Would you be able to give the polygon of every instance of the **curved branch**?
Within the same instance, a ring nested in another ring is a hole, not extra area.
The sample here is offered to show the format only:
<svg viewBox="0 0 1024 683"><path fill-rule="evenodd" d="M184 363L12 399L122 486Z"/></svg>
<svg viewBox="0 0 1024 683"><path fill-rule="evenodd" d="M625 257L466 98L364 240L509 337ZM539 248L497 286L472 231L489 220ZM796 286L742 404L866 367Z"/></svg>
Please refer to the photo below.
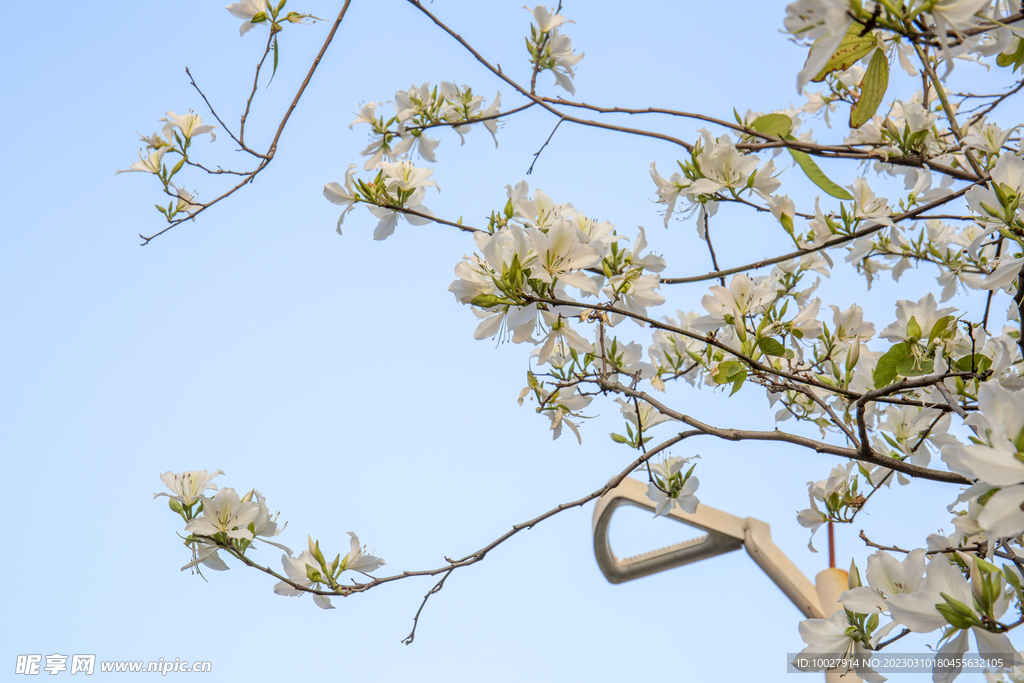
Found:
<svg viewBox="0 0 1024 683"><path fill-rule="evenodd" d="M325 53L330 45L348 10L351 0L346 0L329 32L325 41L280 123L266 155L253 154L261 158L260 164L252 171L246 175L242 181L217 198L207 203L188 217L172 221L168 226L148 237L140 234L143 246L147 245L150 241L176 227L186 220L193 220L197 215L230 196L249 183L270 163L275 156L278 142L292 113L296 107ZM240 141L236 139L238 143L244 147Z"/></svg>
<svg viewBox="0 0 1024 683"><path fill-rule="evenodd" d="M648 403L665 415L707 434L731 441L756 440L761 441L781 441L811 449L819 453L826 453L881 466L901 472L913 477L954 484L969 485L973 482L956 473L933 470L890 458L884 458L854 449L836 446L805 437L776 430L772 431L752 431L727 428L718 428L701 422L687 415L671 409L644 392L631 389L619 383L599 378L594 381L604 389L640 399Z"/></svg>
<svg viewBox="0 0 1024 683"><path fill-rule="evenodd" d="M674 278L663 278L659 281L663 284L682 284L705 281L757 269L782 262L843 244L861 237L869 235L884 229L885 225L875 225L870 227L860 229L849 235L844 235L818 246L801 249L779 256L754 262L744 265L697 276ZM964 195L972 187L983 182L976 181L965 187L938 200L917 207L897 216L893 216L891 220L896 223L910 218L914 218L925 212L947 203L952 200Z"/></svg>

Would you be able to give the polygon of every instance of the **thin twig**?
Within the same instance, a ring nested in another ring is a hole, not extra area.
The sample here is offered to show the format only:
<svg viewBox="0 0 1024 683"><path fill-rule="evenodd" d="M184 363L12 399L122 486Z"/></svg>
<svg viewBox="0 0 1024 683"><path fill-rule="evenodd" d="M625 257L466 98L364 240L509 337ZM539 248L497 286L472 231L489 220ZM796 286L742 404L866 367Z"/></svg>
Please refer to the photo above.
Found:
<svg viewBox="0 0 1024 683"><path fill-rule="evenodd" d="M528 175L532 174L535 164L539 158L540 155L550 142L558 128L563 121L564 120L560 118L549 135L547 139L536 153L533 154L534 158L529 168L526 173Z"/></svg>
<svg viewBox="0 0 1024 683"><path fill-rule="evenodd" d="M323 45L279 125L275 136L266 155L255 154L261 158L259 165L240 182L220 196L204 205L188 217L172 221L167 227L147 237L141 234L139 236L143 241L142 246L147 245L155 238L167 232L187 220L193 220L197 215L230 196L249 183L271 162L276 152L278 142L290 117L332 41L346 14L351 0L346 0Z"/></svg>
<svg viewBox="0 0 1024 683"><path fill-rule="evenodd" d="M425 594L421 603L414 617L414 622L410 632L401 642L406 645L412 644L414 640L419 618L422 611L430 597L441 590L446 580L454 570L454 567L446 572L438 582Z"/></svg>

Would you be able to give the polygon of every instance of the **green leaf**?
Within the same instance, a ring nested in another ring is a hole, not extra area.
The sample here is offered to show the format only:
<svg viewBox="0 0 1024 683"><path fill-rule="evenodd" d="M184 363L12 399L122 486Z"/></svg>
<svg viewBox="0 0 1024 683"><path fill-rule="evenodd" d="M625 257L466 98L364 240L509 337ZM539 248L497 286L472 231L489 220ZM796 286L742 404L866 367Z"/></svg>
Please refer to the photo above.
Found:
<svg viewBox="0 0 1024 683"><path fill-rule="evenodd" d="M893 347L880 358L873 373L873 378L876 389L889 385L898 375L897 365L910 355L906 342L901 342Z"/></svg>
<svg viewBox="0 0 1024 683"><path fill-rule="evenodd" d="M275 36L274 43L274 48L273 69L271 78L268 82L267 88L269 88L269 86L272 82L277 70L279 58L279 48L278 44L279 42Z"/></svg>
<svg viewBox="0 0 1024 683"><path fill-rule="evenodd" d="M731 396L738 392L742 386L746 378L746 373L740 376L733 382L733 386L730 392L730 396Z"/></svg>
<svg viewBox="0 0 1024 683"><path fill-rule="evenodd" d="M992 360L986 356L975 354L973 357L973 367L976 372L983 372L991 366ZM967 355L955 362L957 369L963 372L970 372L972 369L972 355Z"/></svg>
<svg viewBox="0 0 1024 683"><path fill-rule="evenodd" d="M786 350L782 343L773 338L766 337L757 339L757 345L761 352L769 356L782 357L786 356Z"/></svg>
<svg viewBox="0 0 1024 683"><path fill-rule="evenodd" d="M759 117L749 124L750 128L767 135L772 135L778 137L784 137L789 134L792 128L792 120L788 116L781 114L766 114Z"/></svg>
<svg viewBox="0 0 1024 683"><path fill-rule="evenodd" d="M850 110L850 128L859 128L874 116L885 95L888 86L889 74L889 68L887 58L882 50L876 50L871 59L861 84L861 94L856 104Z"/></svg>
<svg viewBox="0 0 1024 683"><path fill-rule="evenodd" d="M1013 65L1013 73L1024 64L1024 40L1018 39L1016 51L1010 54L1003 53L998 55L996 59L997 64L1001 67L1005 67Z"/></svg>
<svg viewBox="0 0 1024 683"><path fill-rule="evenodd" d="M864 26L855 23L848 31L841 41L836 51L828 61L823 69L811 82L822 82L828 74L837 71L841 71L849 68L876 47L877 43L875 35L871 33L861 35Z"/></svg>
<svg viewBox="0 0 1024 683"><path fill-rule="evenodd" d="M956 331L956 324L955 326L956 317L951 315L940 318L933 326L929 334L929 342L933 341L936 337L943 338L949 338L953 337Z"/></svg>
<svg viewBox="0 0 1024 683"><path fill-rule="evenodd" d="M619 434L615 433L611 433L610 435L614 442L624 444L629 442L625 437Z"/></svg>
<svg viewBox="0 0 1024 683"><path fill-rule="evenodd" d="M918 359L913 356L909 356L897 362L896 369L899 375L906 377L911 377L924 375L930 373L933 369L934 362L929 359Z"/></svg>
<svg viewBox="0 0 1024 683"><path fill-rule="evenodd" d="M795 149L789 148L789 152L810 180L829 195L842 200L852 200L853 196L846 190L829 179L811 157L807 153ZM787 140L796 141L792 136L786 136Z"/></svg>

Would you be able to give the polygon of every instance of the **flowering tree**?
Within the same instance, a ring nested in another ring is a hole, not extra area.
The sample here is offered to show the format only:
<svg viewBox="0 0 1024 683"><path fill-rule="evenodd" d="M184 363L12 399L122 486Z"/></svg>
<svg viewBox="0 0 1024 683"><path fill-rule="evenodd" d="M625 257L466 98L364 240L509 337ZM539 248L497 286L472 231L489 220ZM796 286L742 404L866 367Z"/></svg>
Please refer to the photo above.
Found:
<svg viewBox="0 0 1024 683"><path fill-rule="evenodd" d="M557 439L567 429L582 443L585 420L603 404L621 412L624 428L610 437L632 455L605 486L523 522L481 549L437 568L371 577L385 562L366 551L353 532L348 553L330 558L312 537L300 555L272 540L282 532L261 493L218 489L207 470L163 474L171 509L182 517L193 568L226 569L225 555L275 578L278 595L311 594L316 605L414 576L436 577L419 610L449 577L521 531L607 493L630 474L645 480L657 514L698 509L696 462L667 453L670 447L702 434L732 441L779 441L839 459L827 479L809 483L809 505L796 518L813 535L820 526L852 522L878 489L925 478L948 485L953 534L886 540L918 549L906 551L864 539L874 549L863 578L853 566L841 609L828 619L800 623L808 653L848 654L882 649L910 632L934 633L944 655L963 655L972 635L982 655L1015 652L1008 633L1024 623L1024 573L1024 393L1020 326L1024 288L1024 161L1017 124L1004 128L994 122L1024 87L1024 16L1004 0L799 0L788 5L783 28L808 51L797 81L800 107L721 118L656 107L597 106L542 94L544 71L571 97L582 53L573 48L562 8L533 7L526 40L528 64L517 77L497 66L418 0L408 2L511 90L518 106L502 109L500 92L488 102L467 85L444 82L398 91L390 103L367 102L350 125L370 130L365 162L324 186L324 198L342 208L336 229L363 204L377 221L373 239L388 239L403 222L466 232L473 253L457 262L450 292L479 319L474 337L532 345L532 364L518 402L532 401ZM556 124L535 158L564 122L659 140L679 159L671 174L651 164L652 196L662 207L665 229L681 230L710 254L713 272L673 273L671 256L651 253L644 228L624 231L519 180L506 185L507 201L476 226L427 208L439 138L484 128L497 142L498 126L531 107L550 113ZM194 82L217 127L195 114L168 113L130 170L154 176L170 203L156 205L166 222L144 245L241 192L275 157L278 141L350 7L346 0L265 152L247 142L245 128L259 84L276 73L285 28L321 20L258 0L229 5L241 31L269 29L239 125L228 125ZM824 310L814 291L839 261L871 283L886 269L897 279L909 268L933 269L940 288L896 301L890 320L866 321L860 305ZM667 384L682 381L710 392L764 392L790 430L757 431L709 424L667 401ZM712 243L712 220L723 202L775 218L777 249L755 262L722 269ZM692 142L644 127L622 127L588 117L606 113L656 114L703 121L709 126ZM957 62L986 62L1010 83L993 94L955 93L945 82ZM195 154L194 141L219 129L250 163L246 171L211 168ZM848 132L837 145L816 142L805 118L848 116ZM205 174L230 176L237 182L205 203L182 184ZM687 285L708 286L699 310L659 315L669 296L693 296ZM848 160L852 185L839 186L817 165L818 160ZM251 551L263 542L284 550L282 571L253 559ZM960 292L985 300L979 319L944 304ZM889 87L890 69L903 69L920 87L902 94ZM785 188L814 186L814 206L797 207ZM875 185L897 177L905 188L892 198L876 196ZM936 667L935 680L953 680L959 667Z"/></svg>

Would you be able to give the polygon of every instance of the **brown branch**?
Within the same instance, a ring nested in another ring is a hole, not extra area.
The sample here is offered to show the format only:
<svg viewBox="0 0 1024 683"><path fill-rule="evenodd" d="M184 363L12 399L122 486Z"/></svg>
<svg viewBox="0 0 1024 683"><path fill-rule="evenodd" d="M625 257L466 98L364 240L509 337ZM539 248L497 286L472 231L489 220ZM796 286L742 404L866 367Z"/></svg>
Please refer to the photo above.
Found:
<svg viewBox="0 0 1024 683"><path fill-rule="evenodd" d="M241 139L235 136L228 126L224 123L216 112L206 96L196 83L188 67L186 67L185 71L189 78L191 84L201 96L211 113L221 126L224 131L244 150L255 156L262 158L264 156L246 147Z"/></svg>
<svg viewBox="0 0 1024 683"><path fill-rule="evenodd" d="M489 552L522 531L530 529L544 521L566 510L582 506L614 489L631 473L640 467L650 459L664 450L690 437L704 434L702 430L695 429L681 432L638 457L600 488L574 501L562 504L527 521L515 525L507 532L475 552L457 560L447 560L447 565L434 569L404 572L392 576L375 578L365 583L354 583L350 586L338 586L337 590L314 589L299 584L267 567L259 565L229 544L224 544L211 537L203 537L228 552L246 565L263 572L302 592L323 596L339 596L344 597L369 590L377 586L412 577L445 575L425 596L415 616L412 632L402 641L408 644L413 641L420 614L430 596L440 591L447 577L456 569L474 564L484 559Z"/></svg>
<svg viewBox="0 0 1024 683"><path fill-rule="evenodd" d="M272 29L268 36L267 44L264 52L256 68L254 78L253 85L249 96L247 99L245 108L240 120L240 138L244 141L244 131L246 121L250 112L251 104L257 92L260 72L265 61L276 41L275 33Z"/></svg>
<svg viewBox="0 0 1024 683"><path fill-rule="evenodd" d="M533 154L534 158L529 168L526 173L527 175L531 175L535 164L539 158L540 155L550 142L558 128L564 119L560 118L546 140L538 151Z"/></svg>
<svg viewBox="0 0 1024 683"><path fill-rule="evenodd" d="M266 155L258 155L261 159L260 164L239 183L186 218L173 221L165 228L148 237L140 234L144 246L157 237L169 231L186 220L192 220L199 214L233 194L250 182L269 164L275 155L278 142L290 117L332 41L346 14L351 0L346 0L321 49L300 86L291 104L282 119Z"/></svg>
<svg viewBox="0 0 1024 683"><path fill-rule="evenodd" d="M977 175L977 179L984 179L987 174L969 149L963 147L963 136L953 110L946 95L945 90L933 68L929 59L918 45L913 45L923 67L934 87L941 104L950 128L962 150L964 155Z"/></svg>
<svg viewBox="0 0 1024 683"><path fill-rule="evenodd" d="M843 244L858 238L878 232L887 226L881 225L876 225L860 229L849 235L844 235L818 246L801 249L779 256L750 263L742 266L721 270L703 275L677 278L663 278L659 281L663 284L682 284L705 281L757 269L782 262ZM927 211L944 204L963 195L972 187L984 181L976 181L970 185L940 199L910 210L890 219L895 223L911 218L914 218Z"/></svg>
<svg viewBox="0 0 1024 683"><path fill-rule="evenodd" d="M492 115L459 121L450 122L446 121L439 121L432 123L409 127L406 128L407 131L423 131L434 128L441 127L456 127L475 124L507 117L533 107L537 103L533 102L529 102L525 105Z"/></svg>
<svg viewBox="0 0 1024 683"><path fill-rule="evenodd" d="M689 151L693 151L693 145L675 137L655 132L606 124L591 120L574 117L560 111L551 105L542 98L534 94L504 74L500 69L493 65L487 60L463 38L423 6L419 0L408 0L408 2L425 14L432 22L452 37L479 62L496 76L513 88L523 96L539 105L546 110L563 120L581 125L631 134L658 139L676 144Z"/></svg>
<svg viewBox="0 0 1024 683"><path fill-rule="evenodd" d="M709 222L709 212L703 210L704 224L705 238L711 258L713 267L715 271L720 271L715 252L711 240ZM724 275L719 278L722 287L726 287L726 283Z"/></svg>
<svg viewBox="0 0 1024 683"><path fill-rule="evenodd" d="M878 160L878 153L873 150L879 143L872 143L837 145L826 145L796 140L790 140L767 134L745 126L739 125L720 119L696 113L653 107L638 109L619 107L604 107L566 100L562 98L539 98L544 102L585 109L603 113L616 113L635 114L656 113L705 121L737 132L747 137L754 137L767 141L762 143L739 143L735 145L738 150L751 151L761 151L769 149L786 148L805 152L811 155L826 158L840 158L860 160ZM926 166L932 170L962 180L973 181L978 178L973 174L940 164L921 157L893 157L886 158L886 163L903 166L918 167ZM862 151L861 147L870 147L869 151Z"/></svg>
<svg viewBox="0 0 1024 683"><path fill-rule="evenodd" d="M416 629L418 625L418 621L422 611L430 597L441 590L446 580L454 570L454 568L448 570L436 584L425 594L421 603L414 617L414 622L410 632L401 642L406 645L412 644L414 641Z"/></svg>
<svg viewBox="0 0 1024 683"><path fill-rule="evenodd" d="M955 372L912 379L905 379L895 384L863 394L821 382L816 379L783 371L762 363L738 350L728 346L714 338L668 324L627 310L614 307L611 303L595 304L522 294L522 300L527 303L539 303L557 306L584 308L601 312L618 314L646 324L656 329L661 329L702 342L720 349L743 361L755 371L780 377L811 386L823 389L852 401L859 400L871 393L870 399L877 402L896 403L944 409L940 404L926 404L922 402L900 401L886 398L891 393L929 386L942 379L953 377L973 378L988 375L972 371L966 372Z"/></svg>
<svg viewBox="0 0 1024 683"><path fill-rule="evenodd" d="M805 437L776 430L770 431L752 431L729 428L718 428L701 422L689 416L669 408L650 395L629 388L619 383L598 378L593 381L604 389L640 399L650 404L663 414L707 434L731 441L743 441L748 440L785 442L811 449L819 453L827 453L886 467L905 473L909 476L947 483L964 484L974 483L958 474L934 470L889 458L881 458L870 453L833 445Z"/></svg>

